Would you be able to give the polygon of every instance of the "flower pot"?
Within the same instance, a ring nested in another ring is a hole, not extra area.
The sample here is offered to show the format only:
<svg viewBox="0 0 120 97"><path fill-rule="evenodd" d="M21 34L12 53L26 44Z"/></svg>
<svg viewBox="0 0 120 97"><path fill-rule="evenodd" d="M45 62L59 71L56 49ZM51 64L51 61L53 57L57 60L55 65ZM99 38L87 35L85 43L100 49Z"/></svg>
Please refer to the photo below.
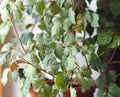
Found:
<svg viewBox="0 0 120 97"><path fill-rule="evenodd" d="M38 92L36 89L30 88L29 93L30 96L33 97L39 97Z"/></svg>
<svg viewBox="0 0 120 97"><path fill-rule="evenodd" d="M40 97L37 90L33 88L30 88L29 93L31 97ZM54 86L54 81L48 80L47 79L46 83L52 86L53 84Z"/></svg>
<svg viewBox="0 0 120 97"><path fill-rule="evenodd" d="M93 97L93 94L95 90L95 87L92 87L87 91L83 93L82 94L81 87L80 86L74 87L76 90L77 97L88 97L89 94L89 97ZM38 95L38 91L32 88L30 88L29 95L30 93L31 97L41 97ZM68 90L65 90L63 95L65 96L63 97L71 97L70 94L70 88L66 89Z"/></svg>
<svg viewBox="0 0 120 97"><path fill-rule="evenodd" d="M81 87L79 86L77 86L72 88L75 88L77 96L78 97L88 97L89 94L89 97L93 97L93 92L95 91L95 87L92 87L87 91L83 93L82 94ZM70 94L70 88L68 88L64 93L64 97L71 97Z"/></svg>

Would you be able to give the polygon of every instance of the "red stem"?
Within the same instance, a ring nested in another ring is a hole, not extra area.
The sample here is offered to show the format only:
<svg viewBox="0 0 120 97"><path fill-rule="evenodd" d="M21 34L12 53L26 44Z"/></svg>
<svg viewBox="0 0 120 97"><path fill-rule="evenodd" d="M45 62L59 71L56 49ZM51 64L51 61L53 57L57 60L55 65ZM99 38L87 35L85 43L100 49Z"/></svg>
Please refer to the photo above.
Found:
<svg viewBox="0 0 120 97"><path fill-rule="evenodd" d="M16 37L18 40L22 49L24 54L26 54L25 48L24 47L22 43L18 33L16 28L12 20L12 17L10 15L9 20L11 23L13 27L13 29L15 33Z"/></svg>

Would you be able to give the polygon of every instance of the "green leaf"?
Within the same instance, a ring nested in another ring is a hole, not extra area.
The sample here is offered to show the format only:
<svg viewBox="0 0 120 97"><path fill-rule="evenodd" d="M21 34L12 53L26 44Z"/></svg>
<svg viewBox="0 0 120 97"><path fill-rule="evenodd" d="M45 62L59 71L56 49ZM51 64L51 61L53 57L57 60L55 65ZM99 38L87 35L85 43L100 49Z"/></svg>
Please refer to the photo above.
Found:
<svg viewBox="0 0 120 97"><path fill-rule="evenodd" d="M40 45L39 41L40 43L41 41L41 45L42 43L44 45L45 44L49 45L52 40L51 38L52 38L49 33L40 33L42 34L37 34L36 39L38 40L38 42L39 40L38 45L39 43ZM38 47L38 49L39 49L39 48Z"/></svg>
<svg viewBox="0 0 120 97"><path fill-rule="evenodd" d="M43 62L43 63L45 70L46 70L52 73L52 74L56 74L57 70L58 72L59 67L59 63L58 63L54 54L54 52L50 52L52 53L47 54L44 59Z"/></svg>
<svg viewBox="0 0 120 97"><path fill-rule="evenodd" d="M114 48L120 46L120 36L115 36L112 43L109 45L109 48Z"/></svg>
<svg viewBox="0 0 120 97"><path fill-rule="evenodd" d="M31 32L25 32L27 33L23 33L21 37L21 40L23 44L27 44L28 41L32 40L32 39L34 36L35 35Z"/></svg>
<svg viewBox="0 0 120 97"><path fill-rule="evenodd" d="M79 43L83 41L83 37L78 37L74 40L78 43Z"/></svg>
<svg viewBox="0 0 120 97"><path fill-rule="evenodd" d="M76 23L75 20L75 13L72 8L69 8L69 17L72 23L75 24Z"/></svg>
<svg viewBox="0 0 120 97"><path fill-rule="evenodd" d="M74 88L70 87L70 94L71 96L69 97L77 97L76 94L76 90Z"/></svg>
<svg viewBox="0 0 120 97"><path fill-rule="evenodd" d="M90 56L93 52L94 53L96 47L93 45L89 45L88 48L88 53Z"/></svg>
<svg viewBox="0 0 120 97"><path fill-rule="evenodd" d="M56 43L54 42L53 42L49 43L49 44L46 48L46 53L48 54L52 52L56 49Z"/></svg>
<svg viewBox="0 0 120 97"><path fill-rule="evenodd" d="M26 55L26 59L30 62L36 65L38 65L39 61L39 59L37 51L33 51L35 50L32 51Z"/></svg>
<svg viewBox="0 0 120 97"><path fill-rule="evenodd" d="M119 8L120 4L119 0L111 0L109 6L110 4L110 9L111 11L114 16L115 17L119 15L120 15L120 11Z"/></svg>
<svg viewBox="0 0 120 97"><path fill-rule="evenodd" d="M4 45L1 50L3 52L12 50L14 46L13 45L12 43L8 43L4 44Z"/></svg>
<svg viewBox="0 0 120 97"><path fill-rule="evenodd" d="M7 84L8 78L8 73L11 71L9 70L11 69L7 68L5 70L4 68L3 75L1 81L4 86Z"/></svg>
<svg viewBox="0 0 120 97"><path fill-rule="evenodd" d="M88 50L88 46L86 45L85 44L82 48L82 55L85 56L87 54Z"/></svg>
<svg viewBox="0 0 120 97"><path fill-rule="evenodd" d="M88 67L84 66L80 68L82 69L80 71L81 75L83 75L85 77L90 77L92 73L91 69L88 69Z"/></svg>
<svg viewBox="0 0 120 97"><path fill-rule="evenodd" d="M68 56L63 56L63 59L61 63L61 68L64 70L74 70L76 67L75 63L76 59L74 55L70 55Z"/></svg>
<svg viewBox="0 0 120 97"><path fill-rule="evenodd" d="M13 80L17 82L19 76L19 72L17 71L13 71L11 74Z"/></svg>
<svg viewBox="0 0 120 97"><path fill-rule="evenodd" d="M59 22L58 22L54 23L54 24L51 31L52 35L53 36L54 36L61 32L62 26L63 25Z"/></svg>
<svg viewBox="0 0 120 97"><path fill-rule="evenodd" d="M107 34L99 34L97 39L97 43L100 45L106 45L110 43L112 39L112 34L111 36L108 32Z"/></svg>
<svg viewBox="0 0 120 97"><path fill-rule="evenodd" d="M87 53L89 58L90 56L91 58L91 54L93 54L95 49L95 46L93 45L83 45L82 49L82 53L84 57Z"/></svg>
<svg viewBox="0 0 120 97"><path fill-rule="evenodd" d="M106 90L102 89L98 89L97 96L98 97L108 97L108 95L106 94L108 94Z"/></svg>
<svg viewBox="0 0 120 97"><path fill-rule="evenodd" d="M108 77L109 81L114 83L116 80L116 72L114 71L109 71Z"/></svg>
<svg viewBox="0 0 120 97"><path fill-rule="evenodd" d="M67 60L67 65L66 69L68 70L72 70L76 68L75 61L76 61L75 56L70 55Z"/></svg>
<svg viewBox="0 0 120 97"><path fill-rule="evenodd" d="M72 24L71 20L69 19L71 18L66 18L63 23L63 28L65 31L69 31L70 27Z"/></svg>
<svg viewBox="0 0 120 97"><path fill-rule="evenodd" d="M1 9L1 13L0 11L1 15L1 18L3 22L6 22L8 20L9 12L6 7L6 6L2 8Z"/></svg>
<svg viewBox="0 0 120 97"><path fill-rule="evenodd" d="M56 2L52 2L49 8L49 10L55 14L57 14L61 12L62 10L62 9L59 5L58 6Z"/></svg>
<svg viewBox="0 0 120 97"><path fill-rule="evenodd" d="M74 35L71 33L66 33L64 37L64 42L66 46L69 46L73 44L74 42Z"/></svg>
<svg viewBox="0 0 120 97"><path fill-rule="evenodd" d="M103 75L99 77L96 82L97 86L101 89L105 89L105 87L102 87L107 85L107 80L105 75Z"/></svg>
<svg viewBox="0 0 120 97"><path fill-rule="evenodd" d="M57 4L61 6L61 8L64 2L64 0L55 0Z"/></svg>
<svg viewBox="0 0 120 97"><path fill-rule="evenodd" d="M45 55L46 46L42 44L39 44L37 47L39 51L39 53L38 53L42 61L44 59Z"/></svg>
<svg viewBox="0 0 120 97"><path fill-rule="evenodd" d="M52 87L50 85L46 84L41 87L39 92L40 96L41 97L52 97L53 93L52 95Z"/></svg>
<svg viewBox="0 0 120 97"><path fill-rule="evenodd" d="M111 83L109 87L109 90L108 90L110 94L114 97L119 97L120 93L119 90L120 92L120 87L118 87L115 83Z"/></svg>
<svg viewBox="0 0 120 97"><path fill-rule="evenodd" d="M0 24L0 43L2 43L3 44L8 33L9 33L11 26L12 25L8 22L3 22L5 23Z"/></svg>
<svg viewBox="0 0 120 97"><path fill-rule="evenodd" d="M57 74L55 81L56 86L60 89L65 90L67 89L70 83L70 79L71 75L70 77L71 74L68 72L61 72Z"/></svg>
<svg viewBox="0 0 120 97"><path fill-rule="evenodd" d="M27 42L27 46L26 50L27 52L31 52L34 48L35 44L34 41L29 41Z"/></svg>
<svg viewBox="0 0 120 97"><path fill-rule="evenodd" d="M89 21L89 23L90 23L92 27L97 28L95 27L99 27L99 26L98 22L99 18L98 14L90 12L89 12L87 9L83 15L82 21L84 26L84 28L86 28Z"/></svg>
<svg viewBox="0 0 120 97"><path fill-rule="evenodd" d="M40 17L41 18L39 14L38 13L33 11L32 14L32 16L31 16L36 22L40 21Z"/></svg>
<svg viewBox="0 0 120 97"><path fill-rule="evenodd" d="M5 51L0 53L0 65L5 65L6 62L8 65L9 61L10 63L12 59L11 60L11 56L14 51L8 50L10 51Z"/></svg>
<svg viewBox="0 0 120 97"><path fill-rule="evenodd" d="M43 23L42 23L38 25L38 29L39 28L42 30L46 29L46 25Z"/></svg>
<svg viewBox="0 0 120 97"><path fill-rule="evenodd" d="M27 95L29 91L31 84L30 80L28 79L22 79L24 78L20 79L20 88L21 96L23 97L27 97Z"/></svg>
<svg viewBox="0 0 120 97"><path fill-rule="evenodd" d="M96 54L91 54L91 56L90 54L88 59L90 64L91 64L92 68L96 69L94 70L99 70L101 67L102 62L101 61Z"/></svg>
<svg viewBox="0 0 120 97"><path fill-rule="evenodd" d="M60 16L64 19L68 17L69 10L65 8L62 8L62 13L61 11ZM70 23L71 21L69 17Z"/></svg>
<svg viewBox="0 0 120 97"><path fill-rule="evenodd" d="M77 55L79 51L79 47L77 45L73 45L75 46L72 46L70 51L71 53L71 55L76 56Z"/></svg>
<svg viewBox="0 0 120 97"><path fill-rule="evenodd" d="M27 24L25 28L25 29L29 29L33 24Z"/></svg>
<svg viewBox="0 0 120 97"><path fill-rule="evenodd" d="M16 5L19 9L19 10L23 11L24 9L23 1L21 0L16 0L15 5L16 3Z"/></svg>
<svg viewBox="0 0 120 97"><path fill-rule="evenodd" d="M38 89L40 89L41 86L46 84L44 80L43 82L43 80L39 78L40 79L35 79L33 83L32 84L33 88Z"/></svg>
<svg viewBox="0 0 120 97"><path fill-rule="evenodd" d="M57 57L60 59L62 59L63 53L63 48L61 44L57 44L55 51L56 58Z"/></svg>
<svg viewBox="0 0 120 97"><path fill-rule="evenodd" d="M82 87L82 91L85 92L86 88L88 90L91 86L91 79L88 78L88 79L83 78L80 74L77 74L77 81Z"/></svg>
<svg viewBox="0 0 120 97"><path fill-rule="evenodd" d="M44 22L47 28L45 29L49 32L51 31L49 31L51 28L51 24L52 20L51 22L51 17L47 15L45 15L44 18Z"/></svg>
<svg viewBox="0 0 120 97"><path fill-rule="evenodd" d="M99 26L98 22L99 18L98 14L94 13L90 14L92 15L92 19L91 26L95 28L98 27L99 27Z"/></svg>
<svg viewBox="0 0 120 97"><path fill-rule="evenodd" d="M29 79L30 82L34 81L34 80L38 75L35 67L32 66L27 64L24 64L25 73L24 71L25 75L25 77Z"/></svg>
<svg viewBox="0 0 120 97"><path fill-rule="evenodd" d="M94 45L95 44L95 40L92 38L86 38L84 41L84 45L92 45L93 44Z"/></svg>
<svg viewBox="0 0 120 97"><path fill-rule="evenodd" d="M7 60L6 56L6 52L2 52L1 54L0 52L0 66L5 64Z"/></svg>
<svg viewBox="0 0 120 97"><path fill-rule="evenodd" d="M37 2L36 7L36 11L41 15L42 15L45 7L45 3L44 0L39 1L41 2Z"/></svg>
<svg viewBox="0 0 120 97"><path fill-rule="evenodd" d="M13 11L13 16L14 20L18 22L19 21L22 19L22 13L19 9L15 8Z"/></svg>
<svg viewBox="0 0 120 97"><path fill-rule="evenodd" d="M35 4L36 0L26 0L28 5L32 5Z"/></svg>
<svg viewBox="0 0 120 97"><path fill-rule="evenodd" d="M108 97L115 97L110 93L108 93Z"/></svg>
<svg viewBox="0 0 120 97"><path fill-rule="evenodd" d="M97 65L95 63L98 59L98 58L95 54L91 54L91 56L89 56L89 61L91 65Z"/></svg>
<svg viewBox="0 0 120 97"><path fill-rule="evenodd" d="M66 2L64 2L64 6L67 10L68 9L73 6L71 5L73 4L72 0L66 0Z"/></svg>
<svg viewBox="0 0 120 97"><path fill-rule="evenodd" d="M89 11L87 9L83 14L82 18L83 16L82 21L84 28L84 30L87 26L88 22L87 21L91 22L89 21L91 21L91 16Z"/></svg>
<svg viewBox="0 0 120 97"><path fill-rule="evenodd" d="M8 2L8 5L6 5L7 9L8 9L9 13L12 13L12 11L14 10L14 8L16 8L18 6L15 4L15 2L11 1ZM16 1L17 2L17 1Z"/></svg>
<svg viewBox="0 0 120 97"><path fill-rule="evenodd" d="M65 57L68 57L69 56L69 52L71 50L67 47L66 47L63 52Z"/></svg>
<svg viewBox="0 0 120 97"><path fill-rule="evenodd" d="M32 14L33 11L31 6L29 6L26 8L26 12L28 15Z"/></svg>

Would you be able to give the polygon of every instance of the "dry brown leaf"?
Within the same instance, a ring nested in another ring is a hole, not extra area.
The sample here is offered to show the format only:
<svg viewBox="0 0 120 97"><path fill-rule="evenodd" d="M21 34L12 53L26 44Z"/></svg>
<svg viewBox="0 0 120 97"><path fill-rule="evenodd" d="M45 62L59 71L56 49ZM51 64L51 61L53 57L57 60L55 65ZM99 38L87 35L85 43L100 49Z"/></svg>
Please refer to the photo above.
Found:
<svg viewBox="0 0 120 97"><path fill-rule="evenodd" d="M18 70L19 66L18 64L23 63L25 62L22 60L17 60L11 64L10 67L11 72L16 71L14 70Z"/></svg>

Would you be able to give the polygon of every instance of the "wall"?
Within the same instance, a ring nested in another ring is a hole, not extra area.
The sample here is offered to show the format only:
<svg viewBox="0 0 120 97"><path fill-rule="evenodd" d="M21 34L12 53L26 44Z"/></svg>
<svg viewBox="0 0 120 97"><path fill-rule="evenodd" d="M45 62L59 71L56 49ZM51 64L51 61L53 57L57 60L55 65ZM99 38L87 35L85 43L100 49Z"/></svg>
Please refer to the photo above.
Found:
<svg viewBox="0 0 120 97"><path fill-rule="evenodd" d="M3 89L3 97L21 97L19 89L18 83L16 83L11 80L9 80L7 84Z"/></svg>

